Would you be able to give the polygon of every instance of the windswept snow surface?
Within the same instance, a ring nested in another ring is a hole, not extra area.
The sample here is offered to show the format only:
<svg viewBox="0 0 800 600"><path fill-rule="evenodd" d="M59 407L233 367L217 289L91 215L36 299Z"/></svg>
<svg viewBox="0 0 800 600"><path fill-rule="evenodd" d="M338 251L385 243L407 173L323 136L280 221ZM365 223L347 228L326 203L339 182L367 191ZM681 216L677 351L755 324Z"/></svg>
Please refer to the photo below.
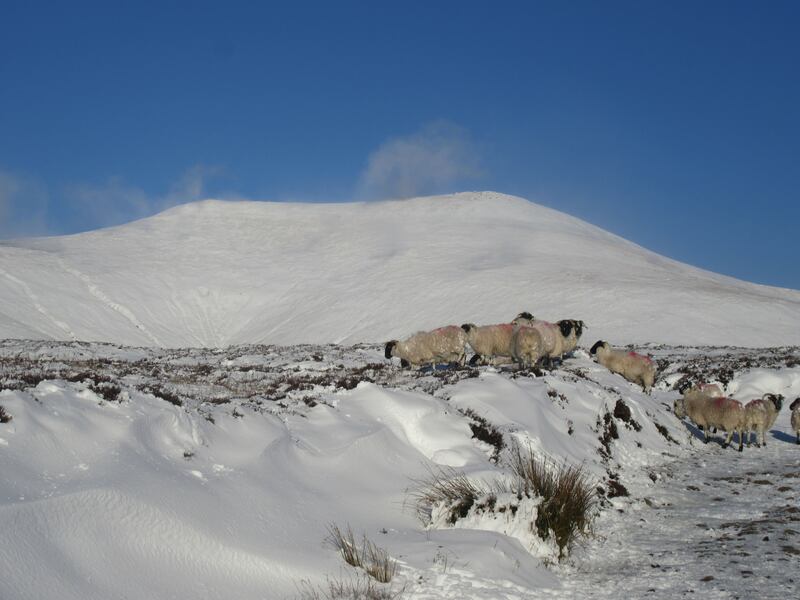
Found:
<svg viewBox="0 0 800 600"><path fill-rule="evenodd" d="M215 347L245 343L289 344L379 342L447 324L507 322L524 309L543 319L579 318L590 326L589 335L615 343L730 344L751 347L800 344L800 292L750 284L671 261L571 216L514 197L486 192L386 202L331 204L202 201L177 207L156 216L118 227L65 237L12 240L0 243L0 338L106 341L131 345Z"/></svg>
<svg viewBox="0 0 800 600"><path fill-rule="evenodd" d="M399 563L389 590L401 599L460 600L641 597L674 598L686 593L722 599L757 590L759 598L785 598L800 567L796 469L800 452L789 432L789 412L784 408L768 438L768 448L722 449L717 442L703 447L696 429L676 420L669 408L678 394L669 389L685 375L721 382L737 398L746 399L771 391L792 399L800 394L800 352L797 348L765 349L648 347L663 374L651 396L596 364L581 350L553 371L535 374L487 367L415 372L388 365L379 345L270 347L244 346L215 350L169 350L82 343L0 342L0 405L10 420L0 426L0 598L13 600L139 598L299 599L305 589L325 587L327 580L352 580L364 572L346 565L327 537L331 524L365 535ZM497 495L497 505L516 502L517 511L487 511L476 505L454 523L418 515L414 499L433 472L444 478L460 472L476 482L510 481L509 450L514 443L583 466L603 494L593 536L580 544L559 564L552 540L542 540L530 529L537 510L536 500ZM500 450L473 436L480 417L501 434L506 447Z"/></svg>

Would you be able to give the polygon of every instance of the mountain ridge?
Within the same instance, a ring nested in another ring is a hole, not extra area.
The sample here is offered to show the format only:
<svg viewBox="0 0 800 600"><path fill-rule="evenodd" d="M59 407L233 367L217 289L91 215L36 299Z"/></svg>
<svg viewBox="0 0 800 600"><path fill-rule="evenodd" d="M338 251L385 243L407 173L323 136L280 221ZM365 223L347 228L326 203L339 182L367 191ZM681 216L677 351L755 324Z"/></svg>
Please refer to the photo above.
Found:
<svg viewBox="0 0 800 600"><path fill-rule="evenodd" d="M447 323L507 321L525 309L544 319L581 318L589 324L588 336L609 338L610 343L671 343L751 346L800 344L800 292L741 281L677 262L562 212L516 197L490 192L467 192L450 195L381 202L322 204L208 200L176 206L156 215L120 226L66 236L3 241L0 249L0 336L40 339L76 339L151 346L221 346L239 343L350 343L391 339Z"/></svg>

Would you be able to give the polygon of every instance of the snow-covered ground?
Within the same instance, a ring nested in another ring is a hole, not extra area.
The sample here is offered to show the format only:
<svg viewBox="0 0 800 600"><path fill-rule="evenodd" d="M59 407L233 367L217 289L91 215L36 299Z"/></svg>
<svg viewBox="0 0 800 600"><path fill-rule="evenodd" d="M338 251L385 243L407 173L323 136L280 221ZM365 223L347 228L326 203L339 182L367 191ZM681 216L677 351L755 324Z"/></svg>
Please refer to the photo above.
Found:
<svg viewBox="0 0 800 600"><path fill-rule="evenodd" d="M329 538L330 527L351 528L358 540L364 535L398 562L398 570L387 589L400 598L434 599L677 597L683 596L791 598L800 560L797 484L800 447L795 446L784 407L764 449L746 448L743 454L699 441L697 430L678 421L671 412L675 384L685 376L721 382L735 398L750 399L770 390L790 400L800 395L800 349L793 347L759 349L647 346L660 368L660 378L651 396L593 362L584 349L552 371L530 373L489 367L413 372L388 364L379 345L235 346L223 349L165 349L74 342L8 341L0 343L0 405L11 419L0 426L0 599L82 598L303 598L335 581L365 581L363 571L346 565ZM582 466L600 495L592 532L559 561L556 545L534 533L538 501L497 492L493 510L476 502L452 523L437 517L445 507L420 507L414 503L434 475L443 480L462 475L477 483L513 482L509 464L515 446Z"/></svg>
<svg viewBox="0 0 800 600"><path fill-rule="evenodd" d="M331 204L206 201L179 206L158 215L122 226L65 237L11 240L0 243L0 338L108 341L130 345L219 347L247 343L282 344L379 342L447 324L506 322L525 309L546 320L577 318L589 324L591 336L619 344L653 342L677 344L736 345L752 347L800 344L800 292L745 283L672 261L575 218L519 198L488 192L387 202Z"/></svg>

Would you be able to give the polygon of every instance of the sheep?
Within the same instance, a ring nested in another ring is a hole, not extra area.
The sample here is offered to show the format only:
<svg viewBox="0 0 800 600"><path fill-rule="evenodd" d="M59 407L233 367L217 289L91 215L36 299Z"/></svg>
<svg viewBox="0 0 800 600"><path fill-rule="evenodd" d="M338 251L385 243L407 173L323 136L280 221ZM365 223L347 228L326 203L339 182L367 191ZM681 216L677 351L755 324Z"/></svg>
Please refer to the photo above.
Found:
<svg viewBox="0 0 800 600"><path fill-rule="evenodd" d="M512 351L512 336L516 327L513 323L481 326L470 323L460 325L466 334L468 342L475 354L470 361L470 365L474 365L483 358L488 359L494 364L502 362L509 362L513 356Z"/></svg>
<svg viewBox="0 0 800 600"><path fill-rule="evenodd" d="M687 416L704 432L704 442L709 443L709 428L717 427L728 432L723 447L727 447L731 442L734 432L739 432L739 449L741 453L743 449L745 418L745 410L740 402L726 397L711 398L701 393L689 392L688 394L675 400L673 407L673 412L677 418L682 419Z"/></svg>
<svg viewBox="0 0 800 600"><path fill-rule="evenodd" d="M403 341L391 340L385 344L385 357L389 359L396 357L400 358L402 367L432 364L435 369L437 363L457 363L463 366L466 356L467 334L461 327L452 325L425 332L419 332Z"/></svg>
<svg viewBox="0 0 800 600"><path fill-rule="evenodd" d="M577 346L586 324L582 320L567 319L556 322L556 326L557 324L564 339L563 354L571 353Z"/></svg>
<svg viewBox="0 0 800 600"><path fill-rule="evenodd" d="M544 343L540 332L537 328L522 326L517 326L512 335L512 353L513 357L522 368L530 368L535 365L544 354Z"/></svg>
<svg viewBox="0 0 800 600"><path fill-rule="evenodd" d="M783 399L783 395L766 393L759 399L752 400L745 405L745 418L744 431L747 438L748 445L750 445L752 432L756 432L756 444L762 447L766 446L765 434L774 424L782 405Z"/></svg>
<svg viewBox="0 0 800 600"><path fill-rule="evenodd" d="M512 324L534 328L538 330L542 339L544 356L551 360L557 359L561 360L565 354L575 349L585 326L583 321L568 319L552 323L536 319L530 312L522 312L513 320Z"/></svg>
<svg viewBox="0 0 800 600"><path fill-rule="evenodd" d="M607 342L600 340L591 347L590 353L596 356L599 363L613 372L621 375L630 382L642 385L644 392L649 393L654 383L655 377L655 366L650 358L636 353L616 350L612 350Z"/></svg>
<svg viewBox="0 0 800 600"><path fill-rule="evenodd" d="M796 435L796 443L800 445L800 397L799 397L793 401L790 406L791 414L791 428L795 431Z"/></svg>
<svg viewBox="0 0 800 600"><path fill-rule="evenodd" d="M680 393L685 396L690 393L701 394L709 398L724 397L725 395L718 383L704 383L702 382L695 384L689 379L684 379L677 388ZM717 428L712 426L711 431L712 435L717 433Z"/></svg>

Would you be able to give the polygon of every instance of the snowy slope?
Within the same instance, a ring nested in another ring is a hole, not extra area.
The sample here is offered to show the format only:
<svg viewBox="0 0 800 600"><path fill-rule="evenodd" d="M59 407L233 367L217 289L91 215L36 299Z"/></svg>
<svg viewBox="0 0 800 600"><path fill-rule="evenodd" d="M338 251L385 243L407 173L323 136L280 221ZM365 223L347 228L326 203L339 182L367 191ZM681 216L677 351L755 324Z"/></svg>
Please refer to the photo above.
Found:
<svg viewBox="0 0 800 600"><path fill-rule="evenodd" d="M800 292L760 286L717 275L664 258L568 215L513 197L492 193L461 194L382 203L310 204L205 201L176 207L159 215L118 227L71 236L7 241L0 245L0 338L112 341L125 344L174 347L261 343L275 344L380 341L449 323L507 321L524 309L543 319L580 318L589 324L588 338L607 338L613 343L639 342L728 344L756 347L800 343Z"/></svg>
<svg viewBox="0 0 800 600"><path fill-rule="evenodd" d="M686 372L699 371L704 378L733 373L726 391L743 400L772 390L792 399L800 394L800 355L797 350L660 349L654 352L670 365L651 396L590 360L584 351L542 376L487 367L430 373L399 370L382 360L381 347L237 347L221 350L168 351L70 343L4 342L0 344L0 405L11 419L0 426L0 598L11 599L314 599L299 590L359 577L327 539L331 523L366 536L399 563L389 596L401 600L497 600L643 597L649 588L659 588L653 598L674 598L693 588L715 598L731 597L724 590L755 591L763 598L790 597L800 552L790 530L800 518L792 488L800 458L784 408L768 438L768 449L746 448L744 453L698 442L698 431L679 422L668 409L678 394L668 388ZM531 533L537 507L520 503L518 512L480 513L477 509L455 523L419 521L413 496L433 470L448 469L488 483L509 479L509 449L515 444L584 466L593 483L608 490L611 476L631 494L605 498L592 534L559 564L552 544ZM474 413L500 432L507 447L500 452L474 436ZM754 578L742 585L735 563L744 542L759 560L742 561ZM708 476L728 478L733 510L724 510L724 486Z"/></svg>

